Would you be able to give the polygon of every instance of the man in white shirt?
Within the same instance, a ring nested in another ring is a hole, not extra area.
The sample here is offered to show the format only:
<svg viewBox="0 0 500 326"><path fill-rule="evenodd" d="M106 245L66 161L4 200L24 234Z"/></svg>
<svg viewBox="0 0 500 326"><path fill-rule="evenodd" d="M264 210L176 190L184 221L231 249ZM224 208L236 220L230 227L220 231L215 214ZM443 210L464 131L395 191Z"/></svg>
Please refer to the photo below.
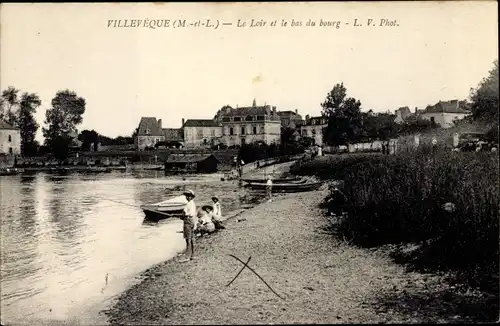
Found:
<svg viewBox="0 0 500 326"><path fill-rule="evenodd" d="M186 242L186 257L180 260L182 262L186 262L194 259L194 232L198 223L197 213L196 206L193 200L195 196L194 192L192 190L188 190L183 193L188 201L184 209L183 220L183 232L184 238ZM189 259L187 257L190 253Z"/></svg>
<svg viewBox="0 0 500 326"><path fill-rule="evenodd" d="M222 215L221 210L221 206L219 201L217 197L213 196L215 197L212 197L213 205L212 219L217 230L224 229L225 229L224 225L222 224L221 217Z"/></svg>

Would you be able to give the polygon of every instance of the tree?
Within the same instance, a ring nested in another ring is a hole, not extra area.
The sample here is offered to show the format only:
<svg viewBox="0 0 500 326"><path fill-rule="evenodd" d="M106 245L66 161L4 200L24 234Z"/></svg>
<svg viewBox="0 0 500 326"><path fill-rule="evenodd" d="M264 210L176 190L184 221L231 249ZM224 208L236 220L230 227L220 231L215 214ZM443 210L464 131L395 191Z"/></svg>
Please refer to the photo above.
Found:
<svg viewBox="0 0 500 326"><path fill-rule="evenodd" d="M41 105L41 101L37 94L32 93L30 94L25 92L22 96L19 104L18 121L18 125L20 129L21 137L21 151L24 156L31 156L37 153L38 143L35 139L37 130L38 130L39 126L34 117L37 108Z"/></svg>
<svg viewBox="0 0 500 326"><path fill-rule="evenodd" d="M78 97L75 92L68 90L58 92L51 102L52 106L46 113L46 118L45 122L48 128L42 128L43 134L45 138L45 143L52 151L55 156L56 147L59 153L66 153L66 151L60 149L65 146L69 146L68 136L72 133L76 133L76 126L82 122L82 115L84 114L86 102L84 98Z"/></svg>
<svg viewBox="0 0 500 326"><path fill-rule="evenodd" d="M370 111L366 113L362 113L362 122L363 130L362 134L364 138L371 139L387 140L391 137L394 137L397 133L397 125L394 121L394 115L385 113L380 113L376 115L372 114Z"/></svg>
<svg viewBox="0 0 500 326"><path fill-rule="evenodd" d="M94 130L83 130L78 136L78 141L79 139L82 143L82 147L80 148L84 151L98 150L97 149L97 145L99 138L99 134ZM95 147L91 149L91 143L93 143Z"/></svg>
<svg viewBox="0 0 500 326"><path fill-rule="evenodd" d="M334 86L332 90L328 93L325 101L321 105L323 109L322 115L328 118L328 124L323 133L323 137L327 144L336 146L345 144L356 140L361 132L362 128L361 109L361 102L351 97L346 98L347 94L345 86L341 83Z"/></svg>
<svg viewBox="0 0 500 326"><path fill-rule="evenodd" d="M2 119L12 126L17 126L17 114L16 109L19 104L18 94L19 90L12 86L9 86L8 89L4 90L2 93L3 102L2 107L5 106L5 110L3 107L1 112L2 116Z"/></svg>
<svg viewBox="0 0 500 326"><path fill-rule="evenodd" d="M489 72L489 76L483 79L476 89L471 89L471 107L473 119L488 122L498 121L499 113L499 108L498 104L499 98L499 79L498 60L495 60L493 64L493 69Z"/></svg>

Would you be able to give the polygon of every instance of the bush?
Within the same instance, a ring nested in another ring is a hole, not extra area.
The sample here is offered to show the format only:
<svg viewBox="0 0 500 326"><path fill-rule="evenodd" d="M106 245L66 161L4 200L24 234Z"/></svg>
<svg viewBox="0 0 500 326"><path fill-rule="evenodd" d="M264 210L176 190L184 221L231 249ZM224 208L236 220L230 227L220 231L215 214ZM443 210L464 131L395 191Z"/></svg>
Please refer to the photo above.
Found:
<svg viewBox="0 0 500 326"><path fill-rule="evenodd" d="M329 157L293 167L295 174L316 175L324 179L338 179L344 181L344 192L348 199L350 209L348 217L341 222L339 231L358 245L371 246L391 243L420 242L431 240L432 264L436 267L462 270L472 268L495 267L498 271L499 247L499 196L498 157L495 153L481 152L477 153L441 152L433 155L427 151L420 151L391 156L373 155L355 155ZM453 203L455 209L449 212L442 209L445 203Z"/></svg>

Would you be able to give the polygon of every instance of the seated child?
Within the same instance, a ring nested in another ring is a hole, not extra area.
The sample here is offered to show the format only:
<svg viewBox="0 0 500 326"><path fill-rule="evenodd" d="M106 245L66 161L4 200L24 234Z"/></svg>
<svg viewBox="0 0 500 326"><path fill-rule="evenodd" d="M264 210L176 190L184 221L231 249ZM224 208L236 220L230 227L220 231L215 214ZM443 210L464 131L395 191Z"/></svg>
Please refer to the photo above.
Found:
<svg viewBox="0 0 500 326"><path fill-rule="evenodd" d="M225 228L221 220L221 206L219 201L217 197L213 196L215 197L212 197L213 205L212 216L212 220L217 230L224 229L226 229Z"/></svg>
<svg viewBox="0 0 500 326"><path fill-rule="evenodd" d="M212 221L212 215L211 213L213 210L212 206L207 205L202 207L201 213L201 217L199 219L198 229L201 234L202 235L211 233L215 231L215 226L213 222Z"/></svg>

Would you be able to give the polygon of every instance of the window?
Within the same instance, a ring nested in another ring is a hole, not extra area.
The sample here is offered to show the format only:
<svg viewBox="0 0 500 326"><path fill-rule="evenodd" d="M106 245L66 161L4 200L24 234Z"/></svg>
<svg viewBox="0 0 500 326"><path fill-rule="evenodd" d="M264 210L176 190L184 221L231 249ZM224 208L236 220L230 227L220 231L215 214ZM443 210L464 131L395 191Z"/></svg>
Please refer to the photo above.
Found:
<svg viewBox="0 0 500 326"><path fill-rule="evenodd" d="M253 134L257 134L257 128L255 125L253 128Z"/></svg>
<svg viewBox="0 0 500 326"><path fill-rule="evenodd" d="M432 123L435 123L435 117L431 117L430 120Z"/></svg>
<svg viewBox="0 0 500 326"><path fill-rule="evenodd" d="M235 117L232 119L236 122L237 121L241 121L241 117Z"/></svg>
<svg viewBox="0 0 500 326"><path fill-rule="evenodd" d="M223 120L221 121L226 122L230 122L230 118L229 117L225 117L221 119Z"/></svg>
<svg viewBox="0 0 500 326"><path fill-rule="evenodd" d="M253 116L247 116L245 119L245 121L253 121Z"/></svg>
<svg viewBox="0 0 500 326"><path fill-rule="evenodd" d="M206 145L207 143L207 139L203 139L203 144Z"/></svg>
<svg viewBox="0 0 500 326"><path fill-rule="evenodd" d="M241 127L241 134L244 135L245 135L245 127Z"/></svg>
<svg viewBox="0 0 500 326"><path fill-rule="evenodd" d="M257 120L261 121L264 120L265 120L265 116L257 116Z"/></svg>
<svg viewBox="0 0 500 326"><path fill-rule="evenodd" d="M150 134L151 132L151 130L149 129L145 129L145 134Z"/></svg>
<svg viewBox="0 0 500 326"><path fill-rule="evenodd" d="M8 137L8 141L11 142L12 141L12 137L10 134Z"/></svg>
<svg viewBox="0 0 500 326"><path fill-rule="evenodd" d="M246 139L245 138L241 138L241 144L244 145L246 144Z"/></svg>
<svg viewBox="0 0 500 326"><path fill-rule="evenodd" d="M211 136L214 137L215 137L215 130L212 129L211 132Z"/></svg>
<svg viewBox="0 0 500 326"><path fill-rule="evenodd" d="M229 129L229 134L232 135L234 134L234 131L232 127L230 128Z"/></svg>
<svg viewBox="0 0 500 326"><path fill-rule="evenodd" d="M312 134L315 135L316 134L316 130L314 129L312 129Z"/></svg>
<svg viewBox="0 0 500 326"><path fill-rule="evenodd" d="M13 154L13 151L12 147L9 147L9 154Z"/></svg>

